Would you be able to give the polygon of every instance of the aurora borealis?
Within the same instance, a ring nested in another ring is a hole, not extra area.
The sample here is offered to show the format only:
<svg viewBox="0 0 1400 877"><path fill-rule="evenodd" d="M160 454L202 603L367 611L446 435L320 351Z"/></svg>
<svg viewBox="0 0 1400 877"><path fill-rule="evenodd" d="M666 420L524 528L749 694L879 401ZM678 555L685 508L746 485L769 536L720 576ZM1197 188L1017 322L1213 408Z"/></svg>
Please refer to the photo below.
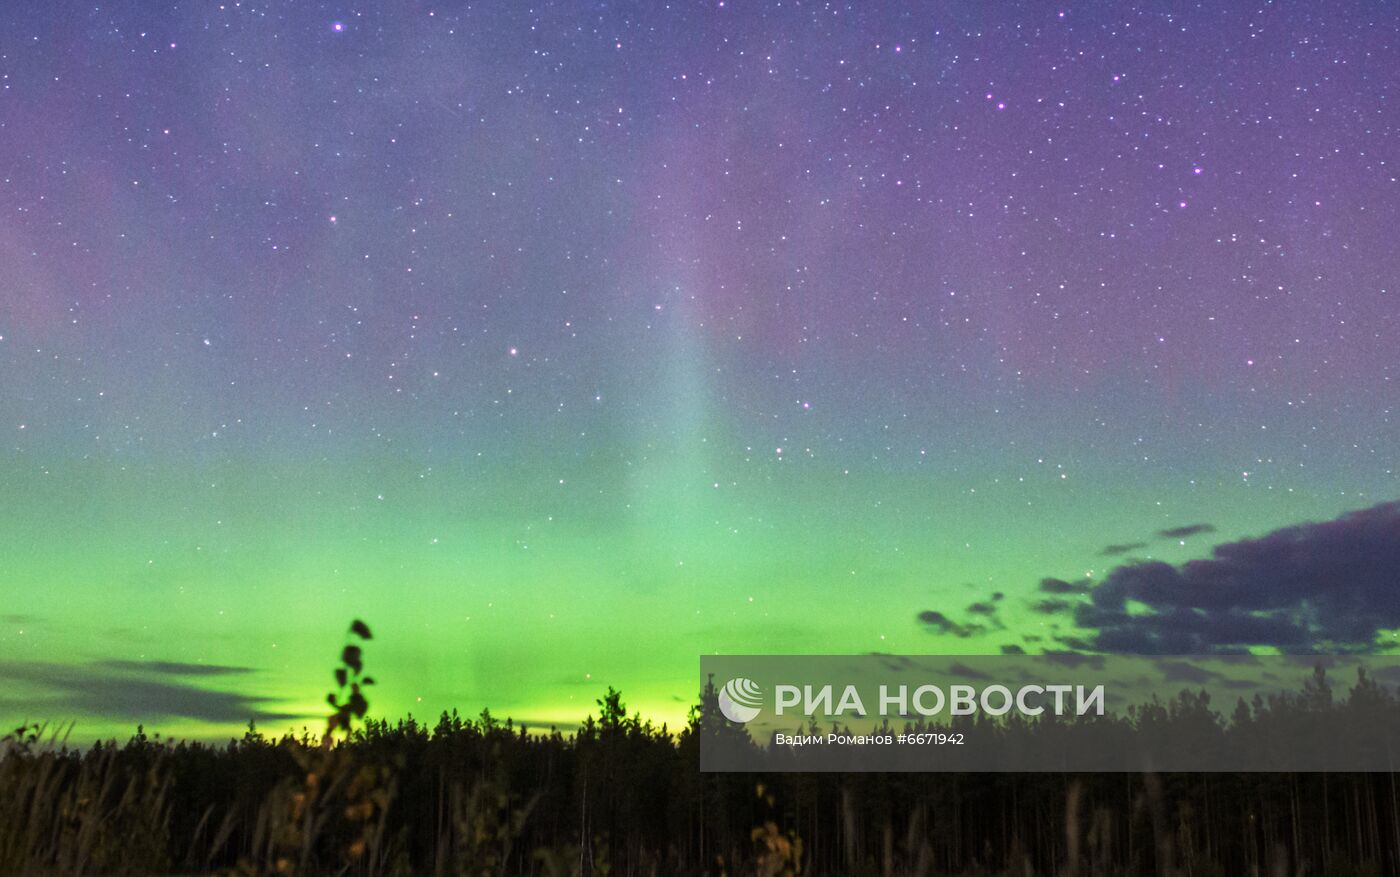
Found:
<svg viewBox="0 0 1400 877"><path fill-rule="evenodd" d="M1400 253L1400 15L1381 4L842 4L721 1L697 3L220 3L10 4L0 11L0 672L0 719L77 719L79 737L147 728L190 736L315 722L344 625L357 616L373 625L374 713L434 717L445 708L570 724L611 684L647 715L674 722L686 714L700 653L973 653L1046 646L1084 634L1050 594L1074 593L1143 558L1181 564L1224 544L1399 499Z"/></svg>

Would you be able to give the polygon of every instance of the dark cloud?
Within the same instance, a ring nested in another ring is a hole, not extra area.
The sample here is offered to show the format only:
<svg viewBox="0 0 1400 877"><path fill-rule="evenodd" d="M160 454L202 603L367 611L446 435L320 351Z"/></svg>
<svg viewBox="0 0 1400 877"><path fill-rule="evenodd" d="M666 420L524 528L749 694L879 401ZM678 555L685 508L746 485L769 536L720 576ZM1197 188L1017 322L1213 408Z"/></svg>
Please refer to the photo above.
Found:
<svg viewBox="0 0 1400 877"><path fill-rule="evenodd" d="M1116 556L1125 554L1148 547L1146 542L1132 542L1130 543L1111 544L1103 548L1100 552L1101 556Z"/></svg>
<svg viewBox="0 0 1400 877"><path fill-rule="evenodd" d="M1161 661L1156 665L1165 680L1202 684L1220 678L1220 674L1197 665L1181 661Z"/></svg>
<svg viewBox="0 0 1400 877"><path fill-rule="evenodd" d="M914 666L914 662L909 657L892 655L890 653L876 651L867 653L877 658L885 669L894 672L901 672L909 669Z"/></svg>
<svg viewBox="0 0 1400 877"><path fill-rule="evenodd" d="M1068 600L1051 598L1038 601L1031 604L1031 609L1040 614L1056 614L1071 611L1077 604Z"/></svg>
<svg viewBox="0 0 1400 877"><path fill-rule="evenodd" d="M1024 648L1015 644L1007 644L1001 646L1000 650L1002 655L1025 655L1026 653Z"/></svg>
<svg viewBox="0 0 1400 877"><path fill-rule="evenodd" d="M1078 594L1087 592L1089 588L1088 582L1071 582L1056 578L1042 578L1039 584L1039 590L1044 593L1055 594Z"/></svg>
<svg viewBox="0 0 1400 877"><path fill-rule="evenodd" d="M1200 534L1214 533L1216 529L1213 525L1206 523L1200 523L1156 531L1158 536L1164 538L1179 539Z"/></svg>
<svg viewBox="0 0 1400 877"><path fill-rule="evenodd" d="M939 611L929 610L919 613L918 620L931 631L960 638L968 638L982 634L992 630L1003 630L1006 626L999 616L999 605L1005 596L1003 592L992 592L988 599L976 601L964 608L966 613L979 619L975 621L960 622Z"/></svg>
<svg viewBox="0 0 1400 877"><path fill-rule="evenodd" d="M941 634L951 635L960 638L968 638L983 633L988 629L986 625L974 623L965 624L959 623L947 617L944 613L932 610L926 610L918 614L918 620L929 629Z"/></svg>
<svg viewBox="0 0 1400 877"><path fill-rule="evenodd" d="M1160 561L1117 566L1075 611L1076 624L1090 632L1086 643L1095 650L1147 654L1233 653L1254 646L1273 646L1287 652L1356 652L1376 649L1378 632L1400 627L1400 503L1387 503L1327 521L1290 526L1257 538L1216 545L1211 557L1175 566Z"/></svg>
<svg viewBox="0 0 1400 877"><path fill-rule="evenodd" d="M150 722L180 718L227 724L260 721L276 721L302 718L296 714L264 710L261 705L269 699L249 693L217 691L159 677L171 675L169 671L151 668L166 662L130 662L108 661L82 665L66 665L53 663L0 661L0 676L6 679L7 694L0 698L0 711L23 717L64 719L76 716L93 716L115 721ZM173 664L177 667L205 666ZM244 668L225 668L236 671Z"/></svg>
<svg viewBox="0 0 1400 877"><path fill-rule="evenodd" d="M987 681L994 677L985 672L974 668L964 663L955 661L948 668L948 674L957 678Z"/></svg>
<svg viewBox="0 0 1400 877"><path fill-rule="evenodd" d="M96 666L112 669L133 672L180 676L218 676L247 674L253 672L252 668L237 666L210 664L195 664L178 662L160 661L109 660L97 662Z"/></svg>
<svg viewBox="0 0 1400 877"><path fill-rule="evenodd" d="M1082 637L1074 636L1060 636L1055 639L1060 644L1071 651L1067 653L1091 652L1096 648L1091 641Z"/></svg>
<svg viewBox="0 0 1400 877"><path fill-rule="evenodd" d="M1087 655L1069 652L1051 650L1044 653L1044 659L1049 663L1071 669L1086 667L1096 670L1102 670L1105 665L1105 657L1100 655Z"/></svg>

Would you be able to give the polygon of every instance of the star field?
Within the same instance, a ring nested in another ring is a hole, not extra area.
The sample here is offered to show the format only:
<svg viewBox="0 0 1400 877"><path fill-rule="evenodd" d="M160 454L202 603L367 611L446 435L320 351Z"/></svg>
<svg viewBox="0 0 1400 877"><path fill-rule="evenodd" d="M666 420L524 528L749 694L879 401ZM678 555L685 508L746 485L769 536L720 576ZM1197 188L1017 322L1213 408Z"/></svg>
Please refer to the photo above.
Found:
<svg viewBox="0 0 1400 877"><path fill-rule="evenodd" d="M684 716L700 652L978 652L1075 636L1075 622L1043 607L1041 579L1099 581L1127 556L1182 563L1222 543L1399 497L1400 311L1400 16L1376 4L910 4L731 2L352 5L218 2L5 8L0 18L0 664L143 660L246 668L268 712L314 715L327 662L349 617L373 623L384 712L491 709L538 721L573 721L609 683L660 719ZM4 716L56 702L37 687L0 699ZM177 711L161 726L194 734L211 725ZM94 733L126 726L87 718Z"/></svg>

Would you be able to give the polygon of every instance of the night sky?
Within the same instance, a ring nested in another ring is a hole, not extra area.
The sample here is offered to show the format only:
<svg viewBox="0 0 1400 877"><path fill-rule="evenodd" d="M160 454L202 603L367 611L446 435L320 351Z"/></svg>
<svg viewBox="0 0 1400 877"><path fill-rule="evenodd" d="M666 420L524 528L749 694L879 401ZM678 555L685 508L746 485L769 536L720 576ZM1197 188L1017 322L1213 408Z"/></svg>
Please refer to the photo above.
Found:
<svg viewBox="0 0 1400 877"><path fill-rule="evenodd" d="M1389 4L754 3L132 3L6 4L0 11L0 713L0 719L78 719L77 736L126 733L139 721L168 734L221 735L256 715L274 731L319 715L341 635L352 617L370 622L374 713L434 717L446 707L569 724L612 684L630 705L674 724L694 699L700 653L994 653L1004 648L1375 648L1400 624L1400 446L1400 14Z"/></svg>

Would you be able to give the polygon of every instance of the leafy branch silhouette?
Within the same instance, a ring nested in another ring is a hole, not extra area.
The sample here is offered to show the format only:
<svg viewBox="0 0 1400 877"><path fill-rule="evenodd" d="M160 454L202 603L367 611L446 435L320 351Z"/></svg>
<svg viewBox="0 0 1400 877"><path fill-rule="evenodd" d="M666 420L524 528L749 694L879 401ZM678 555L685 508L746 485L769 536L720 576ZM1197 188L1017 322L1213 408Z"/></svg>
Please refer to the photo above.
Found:
<svg viewBox="0 0 1400 877"><path fill-rule="evenodd" d="M361 645L351 640L345 644L340 659L341 665L333 671L337 689L327 694L327 702L334 710L327 720L327 729L321 745L325 747L332 745L336 731L342 731L346 740L352 736L354 719L362 720L367 713L369 705L362 689L376 684L374 678L364 674L363 650ZM352 622L347 633L347 639L356 638L361 644L373 638L370 629L362 620L357 619Z"/></svg>

